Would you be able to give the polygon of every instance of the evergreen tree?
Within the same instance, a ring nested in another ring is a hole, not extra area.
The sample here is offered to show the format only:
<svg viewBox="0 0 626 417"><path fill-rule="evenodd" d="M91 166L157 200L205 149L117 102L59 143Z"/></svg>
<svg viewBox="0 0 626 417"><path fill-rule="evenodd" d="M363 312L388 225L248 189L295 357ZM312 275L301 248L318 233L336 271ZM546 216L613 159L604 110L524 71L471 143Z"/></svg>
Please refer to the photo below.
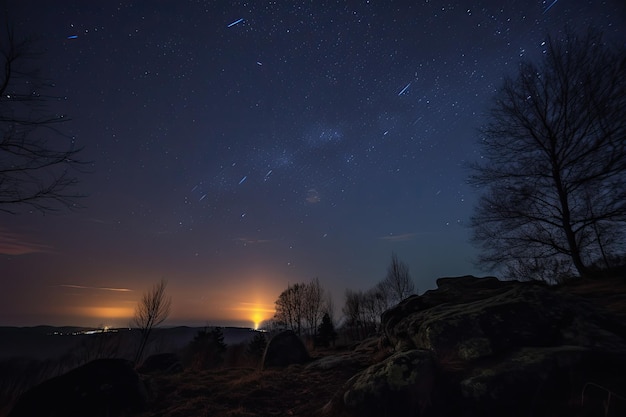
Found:
<svg viewBox="0 0 626 417"><path fill-rule="evenodd" d="M215 327L210 332L206 329L198 332L189 346L188 351L192 368L203 369L214 368L222 364L224 354L226 350L226 345L224 341L223 329L219 327Z"/></svg>
<svg viewBox="0 0 626 417"><path fill-rule="evenodd" d="M333 346L337 336L334 326L330 317L328 313L325 313L319 326L318 331L317 340L317 344L324 347L328 347L332 342Z"/></svg>
<svg viewBox="0 0 626 417"><path fill-rule="evenodd" d="M267 340L264 332L257 332L253 338L248 345L246 353L255 360L258 361L262 359L265 349L267 345Z"/></svg>

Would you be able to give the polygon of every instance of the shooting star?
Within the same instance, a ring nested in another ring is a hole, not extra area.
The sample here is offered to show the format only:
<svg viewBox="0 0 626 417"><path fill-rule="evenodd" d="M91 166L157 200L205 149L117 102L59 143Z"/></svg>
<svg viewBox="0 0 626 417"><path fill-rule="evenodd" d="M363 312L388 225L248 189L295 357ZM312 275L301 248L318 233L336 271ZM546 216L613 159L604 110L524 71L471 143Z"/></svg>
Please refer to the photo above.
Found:
<svg viewBox="0 0 626 417"><path fill-rule="evenodd" d="M80 285L64 284L59 284L58 287L61 287L75 289L97 290L109 291L118 292L132 292L132 290L127 288L118 288L106 287L84 286Z"/></svg>
<svg viewBox="0 0 626 417"><path fill-rule="evenodd" d="M242 183L246 181L247 177L248 176L244 176L239 182L239 185L243 184Z"/></svg>
<svg viewBox="0 0 626 417"><path fill-rule="evenodd" d="M71 35L66 37L68 38L66 39L77 39L78 37L78 35Z"/></svg>
<svg viewBox="0 0 626 417"><path fill-rule="evenodd" d="M234 21L228 25L226 26L229 28L234 26L244 21L244 20L245 19L241 18L239 19L235 21Z"/></svg>
<svg viewBox="0 0 626 417"><path fill-rule="evenodd" d="M409 82L398 94L399 97L401 95L407 91L411 84L411 82Z"/></svg>
<svg viewBox="0 0 626 417"><path fill-rule="evenodd" d="M204 194L204 196L203 194L199 200L200 201L204 200L206 198L207 194Z"/></svg>
<svg viewBox="0 0 626 417"><path fill-rule="evenodd" d="M547 13L557 2L559 0L553 0L553 2L541 13L543 14Z"/></svg>

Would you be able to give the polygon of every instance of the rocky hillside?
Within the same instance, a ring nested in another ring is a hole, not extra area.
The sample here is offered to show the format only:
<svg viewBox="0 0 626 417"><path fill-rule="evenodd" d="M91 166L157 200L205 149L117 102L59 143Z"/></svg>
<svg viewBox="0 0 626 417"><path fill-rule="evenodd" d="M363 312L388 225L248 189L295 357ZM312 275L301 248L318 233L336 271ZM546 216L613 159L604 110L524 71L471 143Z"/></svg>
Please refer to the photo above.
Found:
<svg viewBox="0 0 626 417"><path fill-rule="evenodd" d="M622 319L624 303L623 280L614 280L612 294L598 294L598 284L557 289L538 283L503 282L493 278L467 277L438 279L438 289L405 300L382 316L383 341L391 346L392 355L354 376L324 409L326 415L378 416L382 415L467 416L626 416L626 324Z"/></svg>
<svg viewBox="0 0 626 417"><path fill-rule="evenodd" d="M117 360L92 364L38 387L23 397L25 401L17 405L12 416L84 415L85 409L93 416L133 415L140 416L320 416L333 417L362 416L574 416L626 416L626 281L622 279L575 283L557 288L538 283L501 282L494 278L467 277L438 279L438 289L406 299L382 316L382 333L349 348L313 352L309 355L289 355L288 337L276 338L284 351L265 356L282 359L276 363L257 368L236 367L216 370L180 370L173 355L165 356L164 372L142 370L138 379L132 369ZM295 357L295 364L283 363L282 358ZM114 373L115 368L120 370L119 380Z"/></svg>

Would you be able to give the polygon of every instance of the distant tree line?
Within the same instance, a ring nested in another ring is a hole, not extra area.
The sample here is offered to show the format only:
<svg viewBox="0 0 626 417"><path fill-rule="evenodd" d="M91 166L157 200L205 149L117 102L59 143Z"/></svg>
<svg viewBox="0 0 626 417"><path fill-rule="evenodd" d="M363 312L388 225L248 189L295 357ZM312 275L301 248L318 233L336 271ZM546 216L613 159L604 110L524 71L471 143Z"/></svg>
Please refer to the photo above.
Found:
<svg viewBox="0 0 626 417"><path fill-rule="evenodd" d="M279 296L275 303L276 312L273 321L265 325L272 330L286 328L305 338L310 338L318 345L327 346L333 342L337 336L336 325L333 315L333 308L332 298L321 286L319 279L315 278L308 283L300 283L289 285ZM384 279L367 291L346 289L343 309L343 329L353 339L362 339L378 329L381 314L386 310L417 291L410 275L408 266L398 258L396 254L392 253L391 261Z"/></svg>
<svg viewBox="0 0 626 417"><path fill-rule="evenodd" d="M383 312L416 292L414 283L410 275L408 266L398 258L396 254L392 253L391 261L388 267L385 278L367 291L347 289L345 293L345 302L342 310L345 320L345 326L353 338L360 339L377 330L380 323L380 318Z"/></svg>

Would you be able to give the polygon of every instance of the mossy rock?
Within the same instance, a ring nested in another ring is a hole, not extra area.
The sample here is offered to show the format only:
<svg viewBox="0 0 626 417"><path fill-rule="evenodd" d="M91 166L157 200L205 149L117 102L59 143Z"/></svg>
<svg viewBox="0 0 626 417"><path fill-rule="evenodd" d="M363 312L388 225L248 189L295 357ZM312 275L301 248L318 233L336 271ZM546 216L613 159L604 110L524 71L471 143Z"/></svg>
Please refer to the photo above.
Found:
<svg viewBox="0 0 626 417"><path fill-rule="evenodd" d="M418 415L420 411L428 407L431 402L431 397L436 381L436 367L432 353L426 350L413 350L405 352L399 352L391 356L382 362L371 366L355 376L347 383L347 388L343 395L343 403L346 409L360 416L401 415L401 414Z"/></svg>

